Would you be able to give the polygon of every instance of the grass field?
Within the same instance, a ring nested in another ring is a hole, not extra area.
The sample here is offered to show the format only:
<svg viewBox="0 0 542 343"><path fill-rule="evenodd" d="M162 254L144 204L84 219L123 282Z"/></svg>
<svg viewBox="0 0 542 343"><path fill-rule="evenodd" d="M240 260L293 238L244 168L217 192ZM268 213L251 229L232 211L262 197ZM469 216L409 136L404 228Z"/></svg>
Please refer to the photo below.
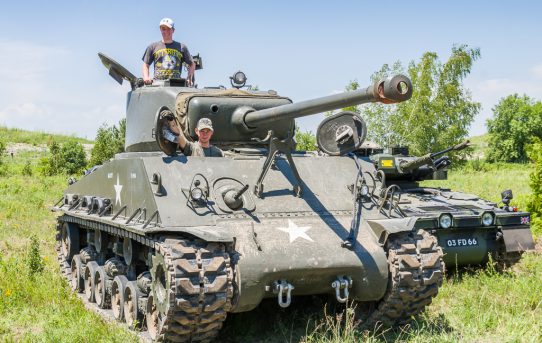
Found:
<svg viewBox="0 0 542 343"><path fill-rule="evenodd" d="M449 270L447 278L438 295L425 313L408 327L379 333L357 331L350 311L343 312L340 321L333 309L325 307L325 300L317 297L295 299L294 305L285 310L279 310L275 300L265 302L253 312L229 315L220 340L227 342L378 342L542 342L542 255L530 252L511 270L498 273L490 266L480 270ZM81 302L70 292L70 288L60 276L54 251L55 217L47 208L59 199L66 184L66 177L23 176L19 174L27 160L34 158L32 154L21 154L13 159L5 158L9 172L7 177L0 177L0 342L137 342L137 337L128 330L114 323L104 322L100 317L85 309ZM513 189L517 206L524 207L529 190L528 177L531 167L527 165L467 165L461 169L452 170L448 181L432 181L426 183L474 193L495 201L500 199L500 191L506 188ZM38 262L30 252L32 237L36 237L39 244ZM44 268L41 273L30 273L37 269L36 263ZM536 227L537 236L542 232Z"/></svg>

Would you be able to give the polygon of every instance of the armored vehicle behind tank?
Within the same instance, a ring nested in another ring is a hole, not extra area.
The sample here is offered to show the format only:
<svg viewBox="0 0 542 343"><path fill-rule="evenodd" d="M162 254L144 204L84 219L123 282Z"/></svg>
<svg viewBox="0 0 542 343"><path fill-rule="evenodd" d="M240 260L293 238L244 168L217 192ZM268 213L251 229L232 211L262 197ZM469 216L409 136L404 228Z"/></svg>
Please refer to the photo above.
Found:
<svg viewBox="0 0 542 343"><path fill-rule="evenodd" d="M83 293L86 301L105 311L110 308L117 319L139 328L153 339L171 341L206 341L215 338L229 312L251 311L265 298L275 298L279 307L289 307L293 297L327 293L338 302L354 301L363 327L400 325L422 311L437 293L444 271L441 248L431 232L439 227L433 218L392 215L394 203L387 201L382 205L368 198L363 189L380 174L373 163L345 155L359 147L366 135L365 123L357 114L344 112L325 119L318 130L318 145L325 154L295 153L294 118L368 102L390 103L408 100L413 92L410 79L399 75L375 83L367 88L293 104L290 99L272 92L241 90L245 77L239 72L233 78L231 90L220 87L199 88L185 87L184 80L167 80L145 87L128 71L105 55L99 54L102 62L117 81L128 80L132 87L127 104L126 150L67 188L55 209L62 214L58 218L59 261L74 290ZM195 140L194 128L200 118L211 118L215 129L212 143L225 150L225 157L189 157L178 154L175 144L162 137L164 125L171 119L176 121L187 139Z"/></svg>
<svg viewBox="0 0 542 343"><path fill-rule="evenodd" d="M485 264L490 258L504 267L511 265L519 260L523 252L534 249L534 243L530 228L530 214L510 205L513 195L510 189L501 193L502 200L499 204L483 199L476 195L441 188L421 187L420 182L426 180L447 180L447 170L452 162L446 153L467 148L468 141L438 152L427 154L421 157L409 156L408 148L392 148L391 154L373 153L379 148L371 145L371 152L364 146L355 153L373 163L379 172L379 177L370 181L371 196L382 208L399 217L418 217L431 218L435 223L436 228L427 230L438 238L439 245L443 248L445 265L449 268L456 265L463 266Z"/></svg>

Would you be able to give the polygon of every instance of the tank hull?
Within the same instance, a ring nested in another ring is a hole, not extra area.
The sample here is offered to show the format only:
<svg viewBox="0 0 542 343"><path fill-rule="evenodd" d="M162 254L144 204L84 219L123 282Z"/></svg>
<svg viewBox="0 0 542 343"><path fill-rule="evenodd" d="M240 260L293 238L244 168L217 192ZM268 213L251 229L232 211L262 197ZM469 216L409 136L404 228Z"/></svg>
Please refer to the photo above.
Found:
<svg viewBox="0 0 542 343"><path fill-rule="evenodd" d="M252 311L264 298L276 298L279 306L287 306L292 297L325 293L334 298L375 304L366 321L367 325L385 320L396 324L422 309L414 302L400 297L401 287L389 286L395 283L410 287L427 303L435 296L443 274L442 253L434 237L416 228L417 220L398 221L384 242L370 220L361 224L353 248L343 246L349 236L353 210L352 194L344 180L354 179L357 172L354 160L338 157L293 156L297 167L305 177L303 198L295 196L292 189L293 174L286 160L279 158L267 176L262 197L244 193L244 208L229 211L221 199L221 189L229 184L251 184L256 180L266 157L253 155L211 159L150 153L123 153L69 187L55 210L62 213L58 220L59 261L72 285L85 284L84 291L91 293L95 288L93 275L99 270L107 280L104 286L110 299L120 298L112 289L123 288L135 303L137 310L132 317L125 317L126 322L137 322L137 316L146 316L148 332L153 339L167 340L181 332L192 339L204 332L216 335L228 312ZM208 185L206 203L197 205L189 199L194 178L201 178L203 185ZM382 220L373 207L366 207L364 217ZM177 323L183 327L171 333L169 321ZM122 275L128 282L124 287L115 282ZM320 175L327 175L327 183L320 182ZM391 316L399 309L405 316ZM346 288L336 285L346 281ZM74 266L75 259L83 262Z"/></svg>

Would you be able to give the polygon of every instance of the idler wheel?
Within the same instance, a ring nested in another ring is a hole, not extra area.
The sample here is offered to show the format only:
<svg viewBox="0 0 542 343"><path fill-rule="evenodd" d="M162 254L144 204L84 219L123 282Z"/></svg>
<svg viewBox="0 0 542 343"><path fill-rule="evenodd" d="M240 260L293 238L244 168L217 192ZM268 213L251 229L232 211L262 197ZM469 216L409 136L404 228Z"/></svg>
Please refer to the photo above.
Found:
<svg viewBox="0 0 542 343"><path fill-rule="evenodd" d="M170 304L171 282L169 277L168 268L163 255L158 253L152 258L151 279L151 289L147 306L147 326L152 339L156 340L160 339L165 318L166 318L168 313Z"/></svg>
<svg viewBox="0 0 542 343"><path fill-rule="evenodd" d="M84 276L85 294L85 298L90 302L94 302L95 300L94 289L96 288L94 287L95 281L95 275L96 271L99 267L99 265L94 261L90 261L86 266Z"/></svg>
<svg viewBox="0 0 542 343"><path fill-rule="evenodd" d="M168 273L168 269L163 256L160 254L156 254L153 258L152 264L151 275L152 284L151 287L151 293L154 298L153 300L155 305L162 314L166 314L168 311L170 296L170 279Z"/></svg>
<svg viewBox="0 0 542 343"><path fill-rule="evenodd" d="M61 229L61 247L62 253L66 261L71 261L74 255L78 254L79 248L79 230L78 226L72 223L63 223Z"/></svg>
<svg viewBox="0 0 542 343"><path fill-rule="evenodd" d="M84 283L83 272L83 264L81 258L79 254L78 254L73 257L71 264L71 282L72 290L78 293L83 292L85 287Z"/></svg>
<svg viewBox="0 0 542 343"><path fill-rule="evenodd" d="M163 320L162 321L161 315L154 302L154 298L151 294L148 299L147 306L147 314L146 318L147 328L150 336L152 340L158 340Z"/></svg>
<svg viewBox="0 0 542 343"><path fill-rule="evenodd" d="M95 300L99 307L104 309L110 307L110 295L107 291L107 283L109 280L104 268L101 265L96 268L94 279L94 292Z"/></svg>
<svg viewBox="0 0 542 343"><path fill-rule="evenodd" d="M111 307L115 318L121 322L124 318L124 291L128 282L129 282L125 275L117 275L113 280L111 288Z"/></svg>
<svg viewBox="0 0 542 343"><path fill-rule="evenodd" d="M138 303L143 296L142 292L139 289L135 281L127 281L124 291L124 315L126 323L131 327L136 328L141 328L143 321L143 314L138 307Z"/></svg>

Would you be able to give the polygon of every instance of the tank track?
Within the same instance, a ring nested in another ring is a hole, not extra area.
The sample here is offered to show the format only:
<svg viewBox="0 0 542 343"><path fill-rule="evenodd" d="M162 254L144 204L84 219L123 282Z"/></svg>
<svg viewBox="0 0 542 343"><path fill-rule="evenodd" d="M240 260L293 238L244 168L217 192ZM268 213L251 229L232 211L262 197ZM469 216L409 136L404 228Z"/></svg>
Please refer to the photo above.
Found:
<svg viewBox="0 0 542 343"><path fill-rule="evenodd" d="M156 252L161 255L168 269L167 273L170 278L169 287L169 294L166 312L157 327L156 338L161 341L185 342L190 341L210 341L216 337L226 317L226 312L230 310L233 296L233 271L231 267L229 255L225 251L224 245L216 243L209 243L176 239L172 238L166 238L156 245Z"/></svg>
<svg viewBox="0 0 542 343"><path fill-rule="evenodd" d="M201 342L213 341L221 328L227 313L231 308L234 295L234 269L230 261L230 257L225 245L218 243L210 243L199 240L180 239L176 237L159 237L151 238L147 237L143 240L137 240L150 247L154 255L163 257L169 280L167 311L160 318L160 325L153 335L143 324L138 333L142 341ZM93 228L87 227L82 219L65 216L61 219L78 224L82 229L106 231L113 236L134 235L125 231L99 223L99 227ZM72 284L72 276L70 263L65 259L62 249L61 234L58 232L56 248L61 273L68 282ZM85 297L80 295L86 307L91 309L107 320L115 320L111 309L100 309L97 304L89 302ZM151 317L151 307L148 300L154 295L151 290L148 298L144 299L138 307L148 308L141 323L149 322L146 317Z"/></svg>
<svg viewBox="0 0 542 343"><path fill-rule="evenodd" d="M361 328L371 330L407 324L413 315L421 313L437 294L444 277L445 267L443 260L443 252L436 238L423 230L418 230L417 232L405 233L392 236L388 239L387 245L389 272L389 279L386 294L379 302L371 304L369 314L361 315L362 319Z"/></svg>

